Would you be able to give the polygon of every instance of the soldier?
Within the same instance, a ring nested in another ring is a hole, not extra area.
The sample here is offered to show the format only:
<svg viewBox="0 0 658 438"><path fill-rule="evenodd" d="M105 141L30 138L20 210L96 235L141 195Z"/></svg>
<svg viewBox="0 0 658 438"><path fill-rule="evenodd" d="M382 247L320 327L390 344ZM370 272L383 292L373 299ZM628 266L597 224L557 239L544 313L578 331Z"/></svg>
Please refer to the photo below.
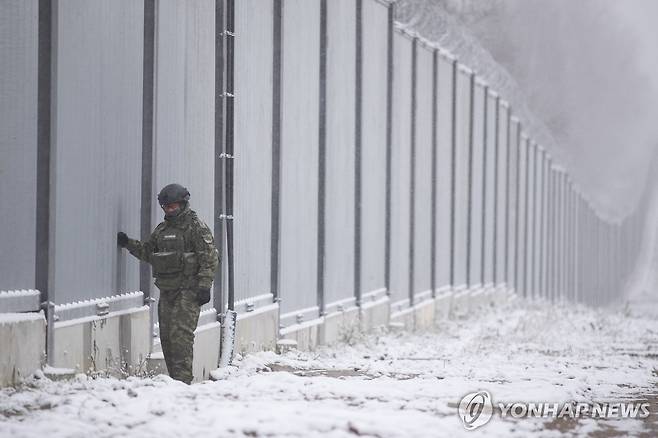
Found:
<svg viewBox="0 0 658 438"><path fill-rule="evenodd" d="M169 184L162 189L158 195L158 201L165 214L164 221L157 226L147 241L143 242L129 238L125 233L119 232L117 236L118 245L127 249L134 256L151 265L155 284L161 290L158 311L161 343L166 365L170 376L174 379L190 384L192 379L194 331L197 325L201 306L210 301L210 290L219 262L218 254L211 231L189 207L190 194L186 188L178 184Z"/></svg>

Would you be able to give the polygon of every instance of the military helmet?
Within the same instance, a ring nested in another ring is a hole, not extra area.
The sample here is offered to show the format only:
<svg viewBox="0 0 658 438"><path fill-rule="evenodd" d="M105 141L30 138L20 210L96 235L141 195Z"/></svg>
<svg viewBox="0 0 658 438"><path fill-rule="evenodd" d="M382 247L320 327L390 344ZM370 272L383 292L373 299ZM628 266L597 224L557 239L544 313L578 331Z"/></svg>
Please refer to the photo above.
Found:
<svg viewBox="0 0 658 438"><path fill-rule="evenodd" d="M179 184L174 183L165 186L160 192L157 197L158 201L160 205L166 205L171 204L177 202L188 202L190 198L190 193L186 188Z"/></svg>

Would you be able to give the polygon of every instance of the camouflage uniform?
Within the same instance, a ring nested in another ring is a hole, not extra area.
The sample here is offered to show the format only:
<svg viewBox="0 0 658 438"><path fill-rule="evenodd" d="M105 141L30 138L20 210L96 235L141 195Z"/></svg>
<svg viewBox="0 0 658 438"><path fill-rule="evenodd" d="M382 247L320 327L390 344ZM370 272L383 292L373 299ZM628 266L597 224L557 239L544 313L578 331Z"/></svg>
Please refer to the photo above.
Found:
<svg viewBox="0 0 658 438"><path fill-rule="evenodd" d="M219 263L218 254L211 231L197 216L197 214L186 205L178 216L168 217L156 227L148 240L143 242L129 238L126 248L137 258L151 264L156 285L161 291L158 309L161 345L169 375L173 378L189 384L193 378L192 372L194 335L200 312L200 307L197 296L197 289L210 289Z"/></svg>

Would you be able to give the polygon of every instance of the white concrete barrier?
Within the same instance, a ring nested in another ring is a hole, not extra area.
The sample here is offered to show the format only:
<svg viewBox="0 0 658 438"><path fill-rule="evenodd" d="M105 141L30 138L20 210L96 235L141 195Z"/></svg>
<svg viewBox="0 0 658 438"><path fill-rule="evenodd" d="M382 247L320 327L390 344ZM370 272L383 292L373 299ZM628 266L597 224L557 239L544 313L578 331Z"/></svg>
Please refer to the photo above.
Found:
<svg viewBox="0 0 658 438"><path fill-rule="evenodd" d="M0 313L0 387L18 384L20 380L30 375L42 367L45 357L46 323L43 312L33 313Z"/></svg>
<svg viewBox="0 0 658 438"><path fill-rule="evenodd" d="M235 339L235 352L242 354L264 350L274 350L278 339L279 321L279 303L274 303L258 308L251 312L238 313L237 319Z"/></svg>
<svg viewBox="0 0 658 438"><path fill-rule="evenodd" d="M102 316L93 316L54 323L54 355L52 363L53 367L74 369L78 372L95 372L106 371L112 374L131 374L144 369L150 346L149 307L143 306L117 312L112 312Z"/></svg>

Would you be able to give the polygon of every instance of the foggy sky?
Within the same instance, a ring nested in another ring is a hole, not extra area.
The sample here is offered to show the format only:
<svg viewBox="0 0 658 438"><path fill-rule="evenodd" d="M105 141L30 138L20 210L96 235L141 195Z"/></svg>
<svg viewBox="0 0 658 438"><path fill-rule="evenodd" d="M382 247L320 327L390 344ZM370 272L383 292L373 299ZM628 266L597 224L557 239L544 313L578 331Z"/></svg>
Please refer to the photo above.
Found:
<svg viewBox="0 0 658 438"><path fill-rule="evenodd" d="M648 164L658 149L658 30L654 23L658 13L658 0L399 0L398 18L430 39L447 44L463 61L479 64L474 67L519 106L519 99L538 122L555 144L546 144L556 158L568 168L576 181L603 213L619 217L633 208L647 181ZM499 68L492 68L483 60L489 53ZM488 54L481 53L469 46L474 42L483 46ZM538 135L539 142L551 143L546 136ZM466 30L462 36L456 26Z"/></svg>

